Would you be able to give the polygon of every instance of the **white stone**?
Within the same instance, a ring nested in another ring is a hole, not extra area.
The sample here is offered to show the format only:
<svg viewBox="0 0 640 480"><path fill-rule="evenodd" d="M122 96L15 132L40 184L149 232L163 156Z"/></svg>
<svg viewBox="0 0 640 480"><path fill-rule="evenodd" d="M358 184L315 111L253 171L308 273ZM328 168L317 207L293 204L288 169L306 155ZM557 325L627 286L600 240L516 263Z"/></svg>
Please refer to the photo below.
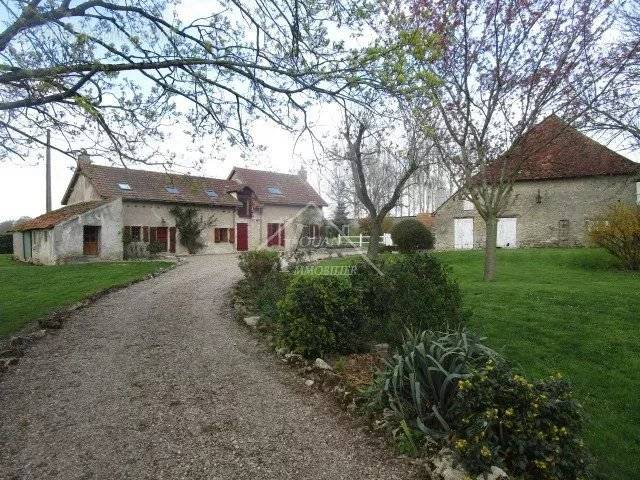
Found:
<svg viewBox="0 0 640 480"><path fill-rule="evenodd" d="M332 370L332 367L326 362L321 358L316 358L316 359L314 363L314 367L321 370Z"/></svg>
<svg viewBox="0 0 640 480"><path fill-rule="evenodd" d="M284 361L288 363L294 364L299 363L303 363L304 361L303 357L299 354L293 353L288 353L284 355Z"/></svg>
<svg viewBox="0 0 640 480"><path fill-rule="evenodd" d="M244 320L245 324L253 328L256 328L261 317L257 316L248 316L250 317L245 317Z"/></svg>
<svg viewBox="0 0 640 480"><path fill-rule="evenodd" d="M473 478L464 468L463 466L455 462L453 452L447 448L443 448L438 453L430 462L430 478L433 480L467 480ZM490 471L476 476L476 480L508 480L508 475L501 469L496 466L492 466Z"/></svg>
<svg viewBox="0 0 640 480"><path fill-rule="evenodd" d="M314 380L310 379L306 379L308 380L305 380L305 386L310 387L314 385Z"/></svg>
<svg viewBox="0 0 640 480"><path fill-rule="evenodd" d="M375 353L380 356L387 356L389 352L389 344L387 343L382 343L374 345L373 349L374 353Z"/></svg>
<svg viewBox="0 0 640 480"><path fill-rule="evenodd" d="M33 338L41 338L45 336L46 335L46 331L45 329L41 329L36 331L29 335Z"/></svg>
<svg viewBox="0 0 640 480"><path fill-rule="evenodd" d="M459 468L454 465L454 461L453 452L447 448L443 448L432 460L431 478L435 480L468 480L469 476L465 470L460 466Z"/></svg>
<svg viewBox="0 0 640 480"><path fill-rule="evenodd" d="M492 466L489 472L483 474L479 474L476 478L476 480L508 480L508 475L500 468L496 466Z"/></svg>

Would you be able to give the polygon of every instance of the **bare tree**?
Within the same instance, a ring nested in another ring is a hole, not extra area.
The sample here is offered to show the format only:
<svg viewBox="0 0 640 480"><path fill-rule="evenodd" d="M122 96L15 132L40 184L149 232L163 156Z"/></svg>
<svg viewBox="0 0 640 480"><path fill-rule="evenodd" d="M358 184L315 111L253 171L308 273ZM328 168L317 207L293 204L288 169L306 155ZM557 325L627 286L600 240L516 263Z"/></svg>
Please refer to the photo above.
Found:
<svg viewBox="0 0 640 480"><path fill-rule="evenodd" d="M578 92L582 105L586 107L587 113L583 121L584 126L592 131L603 133L611 139L621 140L622 144L632 148L640 148L640 0L630 0L625 6L618 18L617 27L619 34L609 47L607 57L601 61L592 65L595 76L604 71L614 70L618 73L610 84L606 81L596 82L585 89Z"/></svg>
<svg viewBox="0 0 640 480"><path fill-rule="evenodd" d="M397 204L403 193L407 184L415 173L431 159L430 152L432 145L419 122L411 115L411 111L404 109L400 122L401 127L396 123L377 124L360 116L354 116L346 112L341 134L346 146L334 150L330 155L333 160L342 161L346 164L351 175L353 189L362 205L367 212L370 222L370 240L368 246L368 256L375 257L379 252L383 220Z"/></svg>
<svg viewBox="0 0 640 480"><path fill-rule="evenodd" d="M53 148L68 154L84 141L93 154L118 155L122 161L157 162L157 146L180 118L189 122L190 133L194 139L226 133L232 142L250 142L245 122L257 114L286 127L305 122L307 105L315 97L354 101L366 86L378 87L377 68L398 45L377 46L376 50L347 48L339 29L345 25L357 28L366 18L363 0L218 0L207 2L208 14L184 24L176 15L175 2L167 0L48 0L8 0L0 2L0 158L27 156L33 144L42 143L42 132L50 128L62 141Z"/></svg>
<svg viewBox="0 0 640 480"><path fill-rule="evenodd" d="M442 160L462 194L472 202L486 224L484 279L493 280L496 270L497 219L508 204L514 182L527 155L503 155L534 124L544 116L555 111L561 115L575 112L570 93L590 85L593 81L590 65L597 60L604 35L612 23L607 17L610 2L603 0L535 0L524 3L518 0L413 0L413 7L417 15L409 20L412 28L417 22L425 31L440 33L442 57L426 65L426 69L440 78L440 84L430 90L429 102L435 101L438 108L437 119L427 115L430 124L439 125L433 137Z"/></svg>

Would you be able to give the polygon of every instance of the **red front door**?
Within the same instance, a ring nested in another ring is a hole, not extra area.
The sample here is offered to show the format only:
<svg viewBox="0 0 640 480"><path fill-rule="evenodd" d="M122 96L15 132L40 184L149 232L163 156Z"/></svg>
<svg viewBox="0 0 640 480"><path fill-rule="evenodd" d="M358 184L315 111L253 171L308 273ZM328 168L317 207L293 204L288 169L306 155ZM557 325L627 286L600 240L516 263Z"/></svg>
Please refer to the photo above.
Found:
<svg viewBox="0 0 640 480"><path fill-rule="evenodd" d="M237 223L236 234L236 247L238 251L244 251L248 250L248 223Z"/></svg>

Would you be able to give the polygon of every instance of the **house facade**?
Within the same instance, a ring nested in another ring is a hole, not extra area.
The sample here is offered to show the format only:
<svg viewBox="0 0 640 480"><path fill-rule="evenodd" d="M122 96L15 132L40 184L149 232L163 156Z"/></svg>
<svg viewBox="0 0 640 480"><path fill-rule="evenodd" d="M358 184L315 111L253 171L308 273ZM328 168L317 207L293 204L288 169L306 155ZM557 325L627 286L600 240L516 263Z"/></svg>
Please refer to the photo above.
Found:
<svg viewBox="0 0 640 480"><path fill-rule="evenodd" d="M322 222L322 208L327 205L308 183L305 176L257 170L234 168L228 178L221 179L94 165L85 157L80 160L62 201L67 206L18 225L14 229L14 254L18 259L35 263L50 264L84 260L119 260L132 251L144 251L151 242L161 253L183 255L189 252L182 244L175 218L171 211L174 206L194 207L206 225L200 239L204 247L197 253L211 254L228 253L262 247L285 249L293 248L302 234L311 231Z"/></svg>
<svg viewBox="0 0 640 480"><path fill-rule="evenodd" d="M632 203L640 202L640 165L601 145L555 117L549 117L531 129L525 138L539 146L524 162L519 162L512 191L507 206L499 216L498 225L498 246L505 248L550 246L580 246L588 244L588 232L590 224L606 211L607 207L617 202ZM484 221L463 191L457 191L435 211L435 226L436 248L440 250L483 248L486 236Z"/></svg>

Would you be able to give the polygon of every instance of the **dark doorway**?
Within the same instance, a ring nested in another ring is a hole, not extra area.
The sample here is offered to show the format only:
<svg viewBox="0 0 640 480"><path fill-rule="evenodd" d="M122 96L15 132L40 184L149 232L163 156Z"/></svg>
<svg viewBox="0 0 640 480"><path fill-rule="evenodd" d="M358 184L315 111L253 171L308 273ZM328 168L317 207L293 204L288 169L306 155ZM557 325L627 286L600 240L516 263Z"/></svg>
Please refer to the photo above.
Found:
<svg viewBox="0 0 640 480"><path fill-rule="evenodd" d="M167 252L168 232L168 228L166 227L157 227L156 230L156 240L162 247L162 252Z"/></svg>
<svg viewBox="0 0 640 480"><path fill-rule="evenodd" d="M236 238L237 240L236 247L238 251L244 251L248 250L248 223L238 223L236 230Z"/></svg>
<svg viewBox="0 0 640 480"><path fill-rule="evenodd" d="M83 251L84 255L97 256L99 251L100 226L83 226Z"/></svg>

